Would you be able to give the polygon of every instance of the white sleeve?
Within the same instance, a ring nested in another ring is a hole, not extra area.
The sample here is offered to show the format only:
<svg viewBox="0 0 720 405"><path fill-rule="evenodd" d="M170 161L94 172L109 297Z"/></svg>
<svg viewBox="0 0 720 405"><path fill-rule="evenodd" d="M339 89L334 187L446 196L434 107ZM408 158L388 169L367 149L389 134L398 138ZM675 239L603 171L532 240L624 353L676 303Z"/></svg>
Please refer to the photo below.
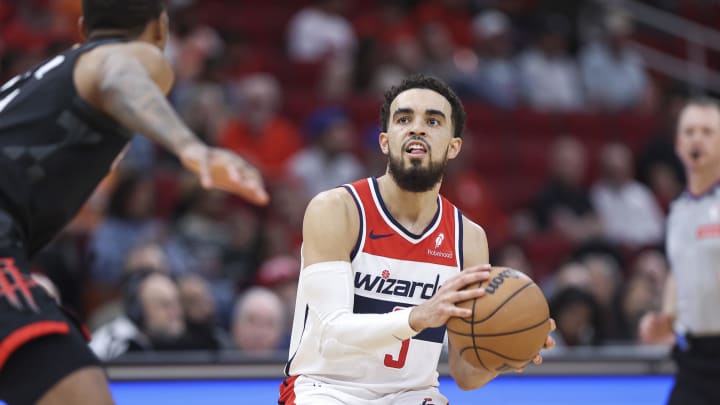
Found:
<svg viewBox="0 0 720 405"><path fill-rule="evenodd" d="M308 302L308 310L320 320L321 328L320 335L320 346L322 354L330 356L344 354L349 350L368 352L373 352L379 348L411 338L417 334L409 325L410 308L383 314L353 314L353 290L352 269L349 262L334 261L314 264L302 270L299 279L299 289L303 290Z"/></svg>

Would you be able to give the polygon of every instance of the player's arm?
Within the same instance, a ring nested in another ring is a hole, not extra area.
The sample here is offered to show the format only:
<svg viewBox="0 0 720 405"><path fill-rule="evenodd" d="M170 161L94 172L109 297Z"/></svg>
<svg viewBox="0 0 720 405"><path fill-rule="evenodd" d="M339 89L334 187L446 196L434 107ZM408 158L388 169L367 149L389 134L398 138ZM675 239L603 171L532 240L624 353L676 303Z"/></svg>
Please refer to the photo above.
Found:
<svg viewBox="0 0 720 405"><path fill-rule="evenodd" d="M663 300L661 312L652 311L644 315L638 325L638 335L641 342L648 344L673 344L675 339L673 328L673 323L676 317L677 305L677 288L674 274L670 273L667 277L663 294Z"/></svg>
<svg viewBox="0 0 720 405"><path fill-rule="evenodd" d="M172 68L159 49L154 46L140 42L102 46L80 59L76 68L75 79L81 97L113 118L124 127L148 137L179 157L185 166L198 174L206 187L217 187L239 194L256 203L263 203L268 200L258 171L238 156L227 151L209 147L199 140L182 121L165 97L172 85L174 78Z"/></svg>
<svg viewBox="0 0 720 405"><path fill-rule="evenodd" d="M475 367L463 359L456 348L449 344L448 351L448 357L450 373L460 389L467 390L475 389L481 387L496 377L498 373L485 370ZM466 269L481 266L485 266L489 269L489 252L486 234L480 226L468 220L463 216L463 244L464 266L463 273Z"/></svg>
<svg viewBox="0 0 720 405"><path fill-rule="evenodd" d="M308 299L308 310L321 321L321 341L319 346L324 356L333 357L353 352L370 352L386 345L400 342L417 334L410 326L408 319L410 310L402 310L384 314L353 314L354 288L353 274L350 264L350 256L357 239L360 225L358 211L350 194L341 187L321 193L310 202L306 210L303 225L303 245L302 249L303 265L300 276L299 285Z"/></svg>

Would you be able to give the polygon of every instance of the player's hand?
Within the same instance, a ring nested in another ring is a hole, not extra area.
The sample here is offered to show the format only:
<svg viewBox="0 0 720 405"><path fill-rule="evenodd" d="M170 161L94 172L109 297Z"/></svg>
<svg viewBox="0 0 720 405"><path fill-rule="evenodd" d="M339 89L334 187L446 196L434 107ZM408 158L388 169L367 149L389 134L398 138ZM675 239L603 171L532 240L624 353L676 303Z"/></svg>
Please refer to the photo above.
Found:
<svg viewBox="0 0 720 405"><path fill-rule="evenodd" d="M266 205L269 201L269 196L264 187L262 178L258 170L238 155L228 150L208 146L201 143L193 143L180 150L179 157L184 166L199 176L203 187L208 188L215 188L236 194L257 205Z"/></svg>
<svg viewBox="0 0 720 405"><path fill-rule="evenodd" d="M638 336L641 343L646 344L665 344L669 345L674 343L674 336L672 324L673 320L671 316L657 312L647 312L641 319L638 326Z"/></svg>
<svg viewBox="0 0 720 405"><path fill-rule="evenodd" d="M551 349L555 347L556 343L554 339L550 334L556 329L556 323L553 318L550 318L550 330L545 342L543 346L543 350L547 350ZM542 355L538 354L532 359L532 363L538 365L542 364L543 360ZM516 372L523 372L526 367L521 368L516 370Z"/></svg>
<svg viewBox="0 0 720 405"><path fill-rule="evenodd" d="M410 314L409 324L417 333L425 329L445 325L450 317L457 317L464 318L473 315L471 310L456 306L457 303L483 296L486 290L480 288L463 290L467 285L489 280L491 266L488 264L467 268L445 281L442 286L431 299L413 308Z"/></svg>

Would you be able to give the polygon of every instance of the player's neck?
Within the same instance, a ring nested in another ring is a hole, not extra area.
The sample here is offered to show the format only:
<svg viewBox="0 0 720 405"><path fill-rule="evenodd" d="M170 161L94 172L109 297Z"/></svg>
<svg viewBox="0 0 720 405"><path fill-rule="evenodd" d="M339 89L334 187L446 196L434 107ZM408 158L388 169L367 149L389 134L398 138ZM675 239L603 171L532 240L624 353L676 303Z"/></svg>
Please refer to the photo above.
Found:
<svg viewBox="0 0 720 405"><path fill-rule="evenodd" d="M93 30L88 37L88 40L92 40L108 38L114 38L129 39L127 31L114 29L100 29L96 30Z"/></svg>
<svg viewBox="0 0 720 405"><path fill-rule="evenodd" d="M703 194L720 182L720 165L719 165L711 170L702 170L688 171L687 175L688 179L687 187L689 192L694 195L699 195Z"/></svg>
<svg viewBox="0 0 720 405"><path fill-rule="evenodd" d="M431 190L424 192L412 192L401 189L391 175L387 174L378 178L378 185L381 196L392 217L410 231L420 233L426 228L435 216L437 209L437 200L440 187L439 183Z"/></svg>

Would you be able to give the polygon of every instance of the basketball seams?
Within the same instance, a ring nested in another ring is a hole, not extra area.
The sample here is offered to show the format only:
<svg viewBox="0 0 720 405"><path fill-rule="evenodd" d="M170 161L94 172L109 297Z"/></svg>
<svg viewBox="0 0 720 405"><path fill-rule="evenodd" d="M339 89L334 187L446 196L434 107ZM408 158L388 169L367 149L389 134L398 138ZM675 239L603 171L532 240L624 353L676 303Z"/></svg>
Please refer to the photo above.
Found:
<svg viewBox="0 0 720 405"><path fill-rule="evenodd" d="M531 326L516 330L506 332L489 334L474 334L474 323L471 333L462 333L448 327L447 329L448 331L460 336L471 337L469 336L480 337L493 337L509 335L525 332L536 328L542 326L548 322L549 317L538 323Z"/></svg>
<svg viewBox="0 0 720 405"><path fill-rule="evenodd" d="M482 319L475 321L474 318L474 312L473 313L473 317L469 319L465 318L457 318L461 321L471 324L476 324L484 322L488 320L493 316L506 304L526 288L534 284L531 280L528 283L519 288L509 296L492 311L489 315ZM474 311L474 307L477 297L473 303L473 311Z"/></svg>
<svg viewBox="0 0 720 405"><path fill-rule="evenodd" d="M473 348L473 352L475 355L480 365L487 370L490 371L484 364L484 363L480 357L477 349L477 345L474 338L473 340L472 338ZM471 317L474 319L475 315L475 311L477 302L477 298L473 300ZM474 323L472 324L471 325L471 331L474 336L475 323ZM470 347L467 347L462 350L468 349Z"/></svg>

